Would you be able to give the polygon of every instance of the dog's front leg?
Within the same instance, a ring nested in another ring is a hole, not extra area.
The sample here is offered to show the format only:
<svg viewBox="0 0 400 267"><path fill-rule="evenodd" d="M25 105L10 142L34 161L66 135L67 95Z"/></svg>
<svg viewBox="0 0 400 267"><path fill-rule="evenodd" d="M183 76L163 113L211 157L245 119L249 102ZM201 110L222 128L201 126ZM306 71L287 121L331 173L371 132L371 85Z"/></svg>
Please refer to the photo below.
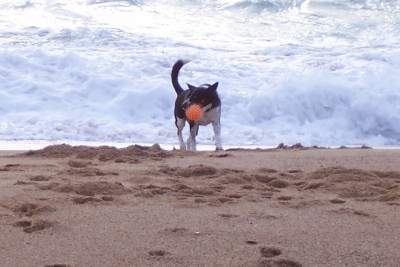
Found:
<svg viewBox="0 0 400 267"><path fill-rule="evenodd" d="M183 138L183 129L185 125L185 120L183 119L177 119L177 123L176 123L178 130L178 137L180 145L180 149L182 150L186 150L186 146L184 141Z"/></svg>
<svg viewBox="0 0 400 267"><path fill-rule="evenodd" d="M196 136L198 132L199 125L191 123L190 126L190 135L188 139L187 144L188 150L192 151L196 151Z"/></svg>
<svg viewBox="0 0 400 267"><path fill-rule="evenodd" d="M215 142L216 146L216 150L223 150L221 140L221 125L219 121L217 121L212 123L213 127Z"/></svg>

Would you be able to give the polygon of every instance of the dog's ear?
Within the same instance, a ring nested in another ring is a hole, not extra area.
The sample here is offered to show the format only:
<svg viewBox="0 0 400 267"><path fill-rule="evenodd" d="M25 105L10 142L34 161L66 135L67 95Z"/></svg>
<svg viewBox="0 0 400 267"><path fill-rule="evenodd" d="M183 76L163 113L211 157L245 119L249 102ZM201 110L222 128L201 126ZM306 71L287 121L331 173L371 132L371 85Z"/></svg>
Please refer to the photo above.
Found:
<svg viewBox="0 0 400 267"><path fill-rule="evenodd" d="M196 87L188 83L187 84L187 85L190 91L191 90L195 90L196 88Z"/></svg>
<svg viewBox="0 0 400 267"><path fill-rule="evenodd" d="M216 91L217 88L219 83L217 82L215 83L208 88L211 90Z"/></svg>

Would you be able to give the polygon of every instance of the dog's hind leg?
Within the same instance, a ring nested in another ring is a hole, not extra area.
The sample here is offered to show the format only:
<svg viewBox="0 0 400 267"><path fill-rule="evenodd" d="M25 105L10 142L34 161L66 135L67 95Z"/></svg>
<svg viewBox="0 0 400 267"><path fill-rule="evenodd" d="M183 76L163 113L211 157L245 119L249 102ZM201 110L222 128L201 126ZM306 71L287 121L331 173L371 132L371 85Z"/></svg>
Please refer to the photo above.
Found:
<svg viewBox="0 0 400 267"><path fill-rule="evenodd" d="M178 129L178 132L177 132L180 145L180 149L182 150L186 150L186 146L184 141L183 138L183 134L182 134L184 126L185 126L185 120L183 119L179 119L179 117L176 121L176 125Z"/></svg>
<svg viewBox="0 0 400 267"><path fill-rule="evenodd" d="M196 151L196 136L198 132L199 125L195 124L192 122L190 122L190 135L187 141L187 144L188 150L192 151Z"/></svg>
<svg viewBox="0 0 400 267"><path fill-rule="evenodd" d="M217 121L212 123L213 127L215 142L216 146L216 150L223 150L221 140L221 125L219 121Z"/></svg>

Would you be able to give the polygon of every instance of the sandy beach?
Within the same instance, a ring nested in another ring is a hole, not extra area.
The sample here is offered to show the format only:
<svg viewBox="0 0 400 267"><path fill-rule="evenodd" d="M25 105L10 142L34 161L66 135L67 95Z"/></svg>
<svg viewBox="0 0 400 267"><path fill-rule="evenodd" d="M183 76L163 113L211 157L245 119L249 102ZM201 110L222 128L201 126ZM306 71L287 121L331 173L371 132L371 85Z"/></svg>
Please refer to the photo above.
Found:
<svg viewBox="0 0 400 267"><path fill-rule="evenodd" d="M273 266L287 267L308 266L400 266L400 149L333 149L300 147L268 149L233 149L220 152L191 152L162 150L158 145L148 147L135 145L124 148L54 145L40 150L26 151L0 151L0 265L4 267L27 266Z"/></svg>

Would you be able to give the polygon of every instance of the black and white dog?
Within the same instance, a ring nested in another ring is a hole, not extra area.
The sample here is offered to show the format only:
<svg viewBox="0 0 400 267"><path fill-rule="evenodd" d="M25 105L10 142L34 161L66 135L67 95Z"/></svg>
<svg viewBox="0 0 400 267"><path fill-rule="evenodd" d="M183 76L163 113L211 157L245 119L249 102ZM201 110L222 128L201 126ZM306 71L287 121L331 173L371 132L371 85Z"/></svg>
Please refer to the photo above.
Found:
<svg viewBox="0 0 400 267"><path fill-rule="evenodd" d="M178 60L174 65L171 73L172 83L177 95L174 112L175 118L175 123L178 130L178 136L180 144L180 148L183 150L187 149L192 151L196 151L196 136L198 133L198 129L200 125L204 126L212 123L215 136L216 150L223 150L220 138L221 126L220 122L221 110L221 101L217 93L218 82L211 85L207 84L198 87L188 84L188 89L184 90L180 85L178 81L178 74L183 65L184 65L190 61ZM192 104L197 104L201 106L203 112L201 118L195 121L188 120L185 115L185 109ZM190 135L187 141L187 148L183 139L182 131L185 125L186 121L188 121L190 126Z"/></svg>

